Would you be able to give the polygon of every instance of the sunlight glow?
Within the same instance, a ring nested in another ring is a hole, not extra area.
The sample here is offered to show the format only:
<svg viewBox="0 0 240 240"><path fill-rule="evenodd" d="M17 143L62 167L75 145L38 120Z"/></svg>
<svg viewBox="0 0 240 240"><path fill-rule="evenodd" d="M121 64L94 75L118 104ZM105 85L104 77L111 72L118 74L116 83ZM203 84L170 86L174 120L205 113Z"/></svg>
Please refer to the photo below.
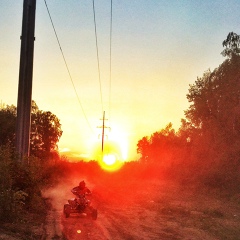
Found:
<svg viewBox="0 0 240 240"><path fill-rule="evenodd" d="M102 153L101 143L100 141L95 144L95 149L94 147L92 159L97 161L101 167L103 169L107 171L115 171L119 170L122 166L124 162L124 160L122 157L121 149L118 144L114 143L116 142L111 141L107 140L109 141L105 141L104 146L104 150Z"/></svg>
<svg viewBox="0 0 240 240"><path fill-rule="evenodd" d="M118 159L117 155L113 154L106 154L108 155L103 155L103 157L98 160L98 162L102 169L106 170L107 171L113 172L119 170L122 166L124 162L119 159Z"/></svg>
<svg viewBox="0 0 240 240"><path fill-rule="evenodd" d="M70 152L70 149L65 147L66 148L60 148L59 151L60 153L69 152Z"/></svg>
<svg viewBox="0 0 240 240"><path fill-rule="evenodd" d="M111 165L115 164L116 160L117 162L116 156L112 154L107 154L109 155L104 155L103 158L103 162L110 166Z"/></svg>
<svg viewBox="0 0 240 240"><path fill-rule="evenodd" d="M100 127L99 129L95 136L99 136L96 138L91 140L91 149L90 153L91 153L90 159L93 160L97 161L100 167L105 170L111 172L119 170L127 160L128 158L128 139L126 131L116 124L111 126L111 128L107 128L105 132L104 133L104 141L102 146L102 130Z"/></svg>

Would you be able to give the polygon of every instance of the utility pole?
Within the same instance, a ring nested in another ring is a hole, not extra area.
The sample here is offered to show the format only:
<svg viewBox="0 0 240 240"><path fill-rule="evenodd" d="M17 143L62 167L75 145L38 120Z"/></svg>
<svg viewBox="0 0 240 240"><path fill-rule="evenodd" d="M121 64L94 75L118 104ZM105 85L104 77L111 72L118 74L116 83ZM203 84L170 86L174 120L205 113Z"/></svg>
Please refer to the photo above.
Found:
<svg viewBox="0 0 240 240"><path fill-rule="evenodd" d="M35 18L36 4L36 0L24 0L23 5L22 29L21 42L20 62L19 75L18 93L17 112L17 117L16 140L16 150L19 155L19 161L23 161L22 160L24 156L29 156L30 135L31 119L31 112L32 90L33 61L34 51L34 44L35 36L34 38L35 26Z"/></svg>
<svg viewBox="0 0 240 240"><path fill-rule="evenodd" d="M105 120L109 120L107 119L105 119L105 110L103 113L103 118L100 120L103 120L102 126L98 128L102 128L102 153L103 155L104 147L104 142L105 132L105 128L109 128L111 127L106 127L105 124Z"/></svg>
<svg viewBox="0 0 240 240"><path fill-rule="evenodd" d="M103 117L102 121L103 119L102 132L102 153L104 149L104 136L105 122L105 110L103 113Z"/></svg>

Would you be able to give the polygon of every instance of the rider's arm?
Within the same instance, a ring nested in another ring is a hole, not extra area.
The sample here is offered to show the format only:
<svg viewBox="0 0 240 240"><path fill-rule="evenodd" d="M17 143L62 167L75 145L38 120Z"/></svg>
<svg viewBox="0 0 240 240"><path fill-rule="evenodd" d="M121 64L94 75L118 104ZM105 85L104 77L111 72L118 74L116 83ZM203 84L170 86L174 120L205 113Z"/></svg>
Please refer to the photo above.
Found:
<svg viewBox="0 0 240 240"><path fill-rule="evenodd" d="M87 187L85 190L86 195L87 194L92 194L92 193Z"/></svg>
<svg viewBox="0 0 240 240"><path fill-rule="evenodd" d="M76 187L74 187L71 191L72 193L76 195L76 193L77 195L79 190L78 186Z"/></svg>

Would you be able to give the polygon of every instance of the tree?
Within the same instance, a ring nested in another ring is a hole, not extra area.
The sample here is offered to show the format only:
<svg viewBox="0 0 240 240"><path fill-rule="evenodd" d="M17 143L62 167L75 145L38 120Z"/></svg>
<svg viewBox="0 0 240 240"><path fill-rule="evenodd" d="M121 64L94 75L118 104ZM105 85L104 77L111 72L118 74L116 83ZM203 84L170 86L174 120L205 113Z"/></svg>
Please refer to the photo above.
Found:
<svg viewBox="0 0 240 240"><path fill-rule="evenodd" d="M32 101L31 123L30 142L30 154L41 158L45 158L50 156L50 155L58 150L57 144L62 134L61 125L59 119L53 114L49 111L41 111L38 107L34 101ZM16 125L16 113L17 115L16 107L12 105L13 106L7 106L0 110L0 146L3 145L9 144L13 147L14 146Z"/></svg>
<svg viewBox="0 0 240 240"><path fill-rule="evenodd" d="M58 148L57 144L62 134L61 125L59 119L53 114L49 111L42 111L38 110L35 114L32 115L31 136L30 146L31 148L31 153L39 157L49 156L50 152L55 152L59 149Z"/></svg>
<svg viewBox="0 0 240 240"><path fill-rule="evenodd" d="M148 160L150 148L150 143L148 137L144 136L146 137L144 137L140 140L138 141L137 146L137 153L141 154L141 161L145 162L149 161Z"/></svg>
<svg viewBox="0 0 240 240"><path fill-rule="evenodd" d="M61 126L60 121L57 117L57 116L53 114L49 111L45 111L39 110L39 109L35 102L33 100L32 105L31 123L30 146L30 153L35 156L42 158L46 158L51 156L53 154L58 151L58 147L57 143L58 143L62 134Z"/></svg>
<svg viewBox="0 0 240 240"><path fill-rule="evenodd" d="M138 142L137 147L137 152L141 154L142 155L141 160L147 162L160 163L170 158L178 141L178 138L173 127L171 122L167 126L159 131L155 132L148 138L149 137L144 137Z"/></svg>
<svg viewBox="0 0 240 240"><path fill-rule="evenodd" d="M230 58L234 56L235 55L239 55L240 53L240 36L237 34L233 32L230 32L227 37L227 39L222 42L224 43L222 43L225 48L221 54Z"/></svg>
<svg viewBox="0 0 240 240"><path fill-rule="evenodd" d="M16 107L12 105L10 106L7 105L5 108L0 109L0 146L9 144L13 146L14 144L15 137L16 123Z"/></svg>
<svg viewBox="0 0 240 240"><path fill-rule="evenodd" d="M228 57L219 67L212 71L208 70L190 86L187 98L190 104L189 108L185 111L186 120L182 121L182 126L180 132L181 137L189 138L191 142L189 150L190 154L192 173L197 171L193 169L198 169L198 175L205 176L205 180L207 179L208 184L222 184L227 183L230 179L233 184L239 174L238 170L240 166L240 162L239 158L240 152L240 65L239 38L237 34L230 33L224 43L227 48L225 53Z"/></svg>
<svg viewBox="0 0 240 240"><path fill-rule="evenodd" d="M205 73L202 78L197 78L194 85L190 85L189 92L187 95L187 99L191 104L188 110L185 111L185 115L188 121L195 127L202 130L202 134L207 132L211 132L213 137L219 136L221 135L226 138L240 133L239 123L240 111L240 56L236 56L226 60L217 68L212 73L210 70Z"/></svg>

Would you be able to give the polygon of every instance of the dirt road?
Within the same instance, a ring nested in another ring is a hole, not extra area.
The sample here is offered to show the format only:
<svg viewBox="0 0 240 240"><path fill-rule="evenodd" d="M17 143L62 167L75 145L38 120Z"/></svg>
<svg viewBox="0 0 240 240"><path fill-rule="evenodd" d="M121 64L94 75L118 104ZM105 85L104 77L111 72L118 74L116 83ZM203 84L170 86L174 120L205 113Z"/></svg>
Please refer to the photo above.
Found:
<svg viewBox="0 0 240 240"><path fill-rule="evenodd" d="M124 185L118 184L114 181L105 185L103 183L94 185L89 184L93 191L92 202L93 206L98 209L98 219L95 221L85 216L74 214L65 219L62 213L63 204L67 202L67 199L72 197L70 190L73 184L60 185L53 189L49 189L45 194L51 201L52 207L44 227L45 233L42 239L67 239L71 240L80 239L103 240L190 240L219 240L224 239L235 240L240 239L240 200L235 195L231 198L216 196L205 193L195 189L185 189L169 182L151 180L146 182L133 181Z"/></svg>

